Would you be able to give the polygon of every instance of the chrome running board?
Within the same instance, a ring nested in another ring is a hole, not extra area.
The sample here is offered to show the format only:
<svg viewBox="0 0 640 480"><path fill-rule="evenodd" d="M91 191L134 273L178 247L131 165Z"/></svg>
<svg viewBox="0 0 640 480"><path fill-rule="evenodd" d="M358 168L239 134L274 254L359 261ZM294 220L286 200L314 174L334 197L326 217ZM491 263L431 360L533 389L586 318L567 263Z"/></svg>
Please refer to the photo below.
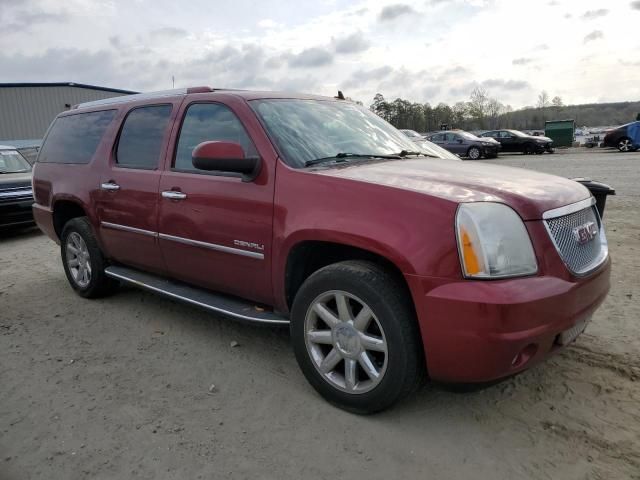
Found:
<svg viewBox="0 0 640 480"><path fill-rule="evenodd" d="M289 325L288 319L273 312L260 309L253 304L231 296L211 292L182 283L130 268L119 266L110 266L105 269L105 275L143 289L158 293L177 300L204 308L211 311L239 320L255 323L275 325Z"/></svg>

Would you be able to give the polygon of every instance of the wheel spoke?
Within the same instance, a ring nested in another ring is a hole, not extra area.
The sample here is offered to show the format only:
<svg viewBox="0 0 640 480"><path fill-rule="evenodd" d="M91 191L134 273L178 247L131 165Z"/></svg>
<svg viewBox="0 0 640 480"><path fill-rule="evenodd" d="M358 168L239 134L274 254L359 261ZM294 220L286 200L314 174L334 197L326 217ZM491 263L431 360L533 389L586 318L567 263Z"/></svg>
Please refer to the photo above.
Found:
<svg viewBox="0 0 640 480"><path fill-rule="evenodd" d="M380 374L379 372L371 360L367 352L362 352L358 358L358 361L361 366L370 379L374 380L378 378Z"/></svg>
<svg viewBox="0 0 640 480"><path fill-rule="evenodd" d="M79 261L76 256L76 258L70 259L68 262L69 267L76 267L79 265Z"/></svg>
<svg viewBox="0 0 640 480"><path fill-rule="evenodd" d="M312 343L321 344L332 344L332 332L329 330L314 330L307 333L307 337Z"/></svg>
<svg viewBox="0 0 640 480"><path fill-rule="evenodd" d="M75 256L77 256L79 252L79 251L76 247L70 244L67 244L67 248L68 252L70 252Z"/></svg>
<svg viewBox="0 0 640 480"><path fill-rule="evenodd" d="M338 352L336 348L333 348L327 355L321 363L320 366L321 372L328 373L332 371L340 361L342 358Z"/></svg>
<svg viewBox="0 0 640 480"><path fill-rule="evenodd" d="M357 364L355 360L351 359L345 359L345 385L348 390L354 390L357 382Z"/></svg>
<svg viewBox="0 0 640 480"><path fill-rule="evenodd" d="M361 334L360 338L362 345L366 350L370 350L380 352L385 352L385 343L383 339L375 336L365 334Z"/></svg>
<svg viewBox="0 0 640 480"><path fill-rule="evenodd" d="M342 293L338 293L335 295L335 299L338 311L340 321L345 322L352 320L352 316L350 307L348 301L347 297Z"/></svg>
<svg viewBox="0 0 640 480"><path fill-rule="evenodd" d="M335 327L340 321L325 305L320 303L316 303L313 307L313 309L318 316L330 327Z"/></svg>
<svg viewBox="0 0 640 480"><path fill-rule="evenodd" d="M372 318L372 312L367 306L363 306L362 310L359 312L354 321L354 327L358 330L362 332L366 330L369 325Z"/></svg>

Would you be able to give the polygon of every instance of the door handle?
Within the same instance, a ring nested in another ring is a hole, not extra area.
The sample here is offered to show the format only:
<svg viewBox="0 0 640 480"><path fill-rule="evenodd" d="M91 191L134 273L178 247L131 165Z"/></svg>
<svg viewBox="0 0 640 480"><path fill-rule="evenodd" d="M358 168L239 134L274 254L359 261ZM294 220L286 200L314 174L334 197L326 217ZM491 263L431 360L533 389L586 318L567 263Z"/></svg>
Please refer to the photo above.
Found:
<svg viewBox="0 0 640 480"><path fill-rule="evenodd" d="M101 189L108 191L116 191L120 189L120 186L117 184L113 182L106 182L101 184Z"/></svg>
<svg viewBox="0 0 640 480"><path fill-rule="evenodd" d="M187 197L186 193L185 193L178 191L171 190L167 191L163 191L161 194L163 198L167 198L173 200L182 200L186 198Z"/></svg>

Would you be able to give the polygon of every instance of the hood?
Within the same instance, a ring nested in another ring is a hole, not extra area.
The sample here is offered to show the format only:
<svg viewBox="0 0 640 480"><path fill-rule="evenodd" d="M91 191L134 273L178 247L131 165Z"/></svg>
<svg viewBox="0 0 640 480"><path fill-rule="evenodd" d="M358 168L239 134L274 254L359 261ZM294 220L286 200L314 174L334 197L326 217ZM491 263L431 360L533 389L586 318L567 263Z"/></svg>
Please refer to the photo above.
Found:
<svg viewBox="0 0 640 480"><path fill-rule="evenodd" d="M10 173L0 174L0 190L23 187L31 187L32 172L30 170L29 172L15 173Z"/></svg>
<svg viewBox="0 0 640 480"><path fill-rule="evenodd" d="M541 136L530 136L531 138L536 139L541 139L549 142L553 142L553 139L549 138L551 137Z"/></svg>
<svg viewBox="0 0 640 480"><path fill-rule="evenodd" d="M580 201L589 197L590 193L585 187L576 182L565 178L518 168L434 158L415 158L411 159L377 162L367 162L313 171L317 174L370 183L422 193L459 203L477 201L490 201L504 203L515 209L524 220L532 220L541 219L543 212Z"/></svg>

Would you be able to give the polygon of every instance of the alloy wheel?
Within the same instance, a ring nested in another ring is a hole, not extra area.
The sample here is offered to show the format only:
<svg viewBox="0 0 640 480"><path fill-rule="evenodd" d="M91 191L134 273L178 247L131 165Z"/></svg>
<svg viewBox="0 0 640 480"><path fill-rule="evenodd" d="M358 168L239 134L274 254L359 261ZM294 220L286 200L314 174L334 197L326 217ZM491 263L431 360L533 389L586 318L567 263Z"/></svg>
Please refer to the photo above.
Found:
<svg viewBox="0 0 640 480"><path fill-rule="evenodd" d="M627 152L631 150L632 146L631 140L627 139L623 139L619 141L618 147L621 152Z"/></svg>
<svg viewBox="0 0 640 480"><path fill-rule="evenodd" d="M308 353L316 369L331 386L341 391L352 394L361 394L372 390L380 383L386 373L388 358L387 343L382 326L368 305L356 296L344 291L335 290L321 294L309 306L305 319L305 340Z"/></svg>
<svg viewBox="0 0 640 480"><path fill-rule="evenodd" d="M85 288L90 284L92 270L89 252L86 243L79 233L73 231L68 235L65 246L67 266L75 283L81 288Z"/></svg>

